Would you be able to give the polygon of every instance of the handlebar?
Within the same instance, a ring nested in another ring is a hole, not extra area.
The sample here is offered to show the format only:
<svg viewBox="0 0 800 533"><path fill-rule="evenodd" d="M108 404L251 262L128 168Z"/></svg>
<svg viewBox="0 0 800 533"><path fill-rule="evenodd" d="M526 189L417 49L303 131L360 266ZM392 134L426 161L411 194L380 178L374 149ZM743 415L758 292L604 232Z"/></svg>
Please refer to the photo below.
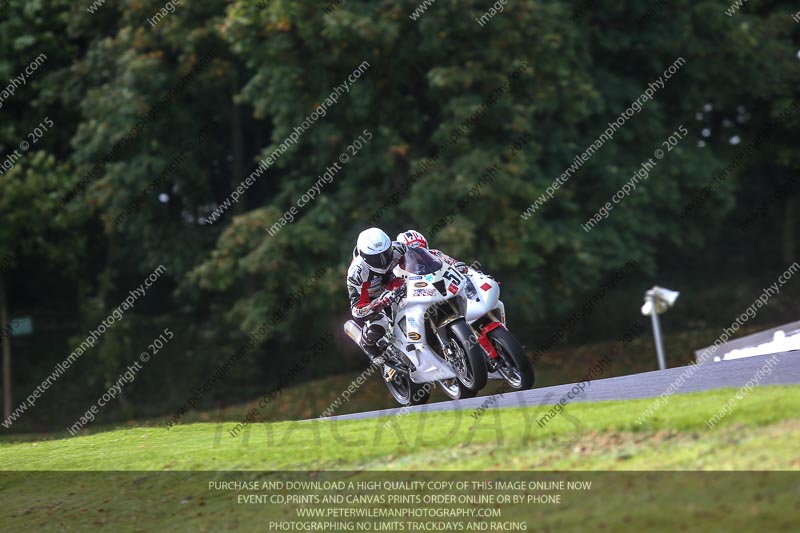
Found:
<svg viewBox="0 0 800 533"><path fill-rule="evenodd" d="M407 289L405 284L404 284L399 287L393 291L392 290L393 294L392 299L396 302L405 297L406 297L407 293Z"/></svg>

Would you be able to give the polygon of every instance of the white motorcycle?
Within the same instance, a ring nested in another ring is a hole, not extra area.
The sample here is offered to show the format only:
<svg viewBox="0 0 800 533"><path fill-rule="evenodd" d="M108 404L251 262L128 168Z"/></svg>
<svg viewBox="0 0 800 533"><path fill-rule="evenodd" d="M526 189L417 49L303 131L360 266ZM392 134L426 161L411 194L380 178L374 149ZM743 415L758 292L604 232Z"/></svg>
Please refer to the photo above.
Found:
<svg viewBox="0 0 800 533"><path fill-rule="evenodd" d="M393 292L395 302L390 317L392 328L388 335L389 345L384 352L386 384L395 400L402 405L414 405L426 403L432 391L432 383L437 383L447 396L453 399L473 397L487 383L487 367L481 348L469 339L472 332L465 319L468 304L464 293L467 283L466 277L453 268L443 263L423 248L409 248L395 271L396 276L404 279L405 283ZM344 324L345 333L360 347L362 328L353 319Z"/></svg>
<svg viewBox="0 0 800 533"><path fill-rule="evenodd" d="M506 328L506 318L504 304L499 300L500 290L499 283L492 278L470 267L467 276L467 281L464 293L467 299L466 320L474 331L472 338L480 345L484 352L490 379L504 379L513 390L528 390L534 385L535 377L533 365L518 341Z"/></svg>

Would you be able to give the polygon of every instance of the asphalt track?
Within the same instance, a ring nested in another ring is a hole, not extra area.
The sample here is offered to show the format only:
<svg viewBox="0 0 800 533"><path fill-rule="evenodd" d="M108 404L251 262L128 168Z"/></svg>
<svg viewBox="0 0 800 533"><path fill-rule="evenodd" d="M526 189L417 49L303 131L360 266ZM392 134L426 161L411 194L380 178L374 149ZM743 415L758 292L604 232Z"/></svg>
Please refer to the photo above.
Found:
<svg viewBox="0 0 800 533"><path fill-rule="evenodd" d="M758 379L758 386L800 384L800 350L771 355L757 356L736 360L681 367L590 381L573 397L568 398L568 402L591 402L656 397L668 391L672 385L675 393L686 393L721 388L741 388L763 368L764 375L771 366L772 372ZM573 383L517 392L504 392L503 381L490 380L485 390L495 397L490 408L519 407L555 404L578 385ZM407 408L397 408L335 416L329 419L361 419L395 415L400 412L427 412L451 410L475 410L484 404L490 396L484 396L463 400L438 402ZM774 363L767 365L773 355L777 358Z"/></svg>

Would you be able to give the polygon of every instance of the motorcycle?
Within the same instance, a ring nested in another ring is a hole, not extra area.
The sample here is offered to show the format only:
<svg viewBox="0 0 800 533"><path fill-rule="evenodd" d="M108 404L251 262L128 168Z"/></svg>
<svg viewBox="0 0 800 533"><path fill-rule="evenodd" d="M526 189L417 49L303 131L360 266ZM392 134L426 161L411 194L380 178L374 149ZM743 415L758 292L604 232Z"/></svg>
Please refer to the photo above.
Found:
<svg viewBox="0 0 800 533"><path fill-rule="evenodd" d="M471 330L464 317L467 310L467 300L464 294L467 283L466 277L422 248L409 248L394 273L405 282L393 292L393 305L390 314L391 329L387 334L388 346L383 353L386 384L395 400L402 405L417 405L427 403L435 382L450 399L472 398L486 385L488 373L481 347L470 341ZM361 348L362 327L352 319L344 324L345 333Z"/></svg>
<svg viewBox="0 0 800 533"><path fill-rule="evenodd" d="M503 379L514 390L528 390L534 385L535 377L533 365L518 341L507 329L504 304L499 300L500 290L499 283L491 277L469 266L467 276L467 281L464 293L467 300L466 320L474 331L472 339L480 345L484 354L490 379Z"/></svg>

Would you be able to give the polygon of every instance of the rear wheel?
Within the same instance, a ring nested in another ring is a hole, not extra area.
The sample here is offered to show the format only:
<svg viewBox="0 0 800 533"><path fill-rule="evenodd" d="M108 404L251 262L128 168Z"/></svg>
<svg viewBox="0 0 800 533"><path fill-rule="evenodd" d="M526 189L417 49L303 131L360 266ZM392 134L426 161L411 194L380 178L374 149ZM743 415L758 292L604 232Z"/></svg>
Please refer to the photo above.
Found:
<svg viewBox="0 0 800 533"><path fill-rule="evenodd" d="M508 384L515 390L527 390L533 386L535 379L534 367L519 342L505 327L498 327L487 334L498 355L496 360L497 370Z"/></svg>
<svg viewBox="0 0 800 533"><path fill-rule="evenodd" d="M387 387L395 400L402 406L419 405L426 403L430 397L433 387L433 383L423 383L419 384L412 381L408 373L396 371L391 380L386 382Z"/></svg>
<svg viewBox="0 0 800 533"><path fill-rule="evenodd" d="M463 319L455 320L449 327L454 354L449 360L457 375L455 379L441 380L438 384L445 394L452 399L462 399L474 397L487 383L488 376L486 364L482 350L477 343L471 341L471 330Z"/></svg>

